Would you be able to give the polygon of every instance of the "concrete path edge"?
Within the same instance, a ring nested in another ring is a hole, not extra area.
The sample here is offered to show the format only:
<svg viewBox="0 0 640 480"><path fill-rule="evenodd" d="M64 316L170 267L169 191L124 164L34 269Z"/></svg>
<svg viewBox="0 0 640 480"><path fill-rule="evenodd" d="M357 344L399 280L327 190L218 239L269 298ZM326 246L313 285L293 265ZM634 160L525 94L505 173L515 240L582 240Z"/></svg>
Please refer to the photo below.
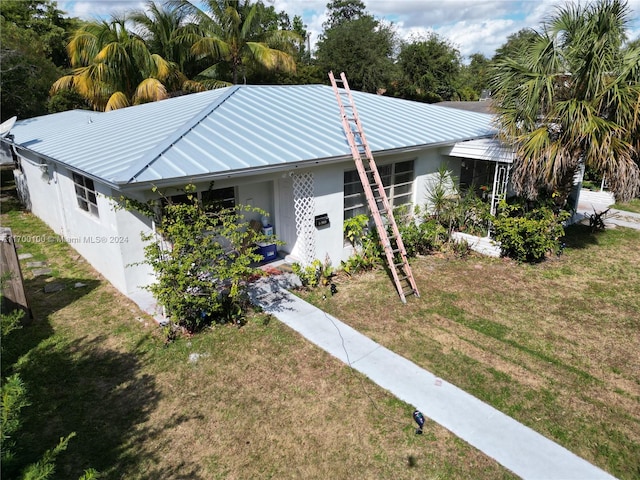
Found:
<svg viewBox="0 0 640 480"><path fill-rule="evenodd" d="M286 279L275 276L255 282L250 292L253 302L316 345L363 374L401 400L415 407L428 417L498 462L521 478L537 480L576 480L615 479L610 474L596 467L563 447L444 380L440 379L403 357L383 347L332 316L288 292Z"/></svg>

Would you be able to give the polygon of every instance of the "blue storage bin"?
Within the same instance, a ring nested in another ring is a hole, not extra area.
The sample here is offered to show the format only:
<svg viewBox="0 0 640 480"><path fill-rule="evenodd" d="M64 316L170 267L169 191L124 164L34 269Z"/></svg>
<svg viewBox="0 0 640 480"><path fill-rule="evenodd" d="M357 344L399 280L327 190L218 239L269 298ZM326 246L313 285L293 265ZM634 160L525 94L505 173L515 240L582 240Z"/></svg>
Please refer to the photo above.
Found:
<svg viewBox="0 0 640 480"><path fill-rule="evenodd" d="M263 258L263 262L272 260L276 258L277 254L277 248L276 244L257 243L257 251Z"/></svg>

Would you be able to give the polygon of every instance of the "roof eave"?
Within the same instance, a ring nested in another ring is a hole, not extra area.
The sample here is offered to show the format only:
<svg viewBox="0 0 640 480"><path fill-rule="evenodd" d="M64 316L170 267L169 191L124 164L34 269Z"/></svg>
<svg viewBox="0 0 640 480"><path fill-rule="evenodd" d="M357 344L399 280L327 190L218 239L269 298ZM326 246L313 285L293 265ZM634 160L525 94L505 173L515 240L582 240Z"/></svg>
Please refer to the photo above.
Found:
<svg viewBox="0 0 640 480"><path fill-rule="evenodd" d="M137 182L124 181L116 184L115 188L122 191L139 191L154 187L183 186L187 183L198 183L216 180L247 177L256 175L271 174L300 170L318 165L328 165L348 161L354 158L350 155L335 156L295 162L233 170L181 177ZM387 157L393 155L399 155L418 152L422 150L452 145L464 139L418 145L371 152L378 157ZM492 134L475 138L492 138Z"/></svg>

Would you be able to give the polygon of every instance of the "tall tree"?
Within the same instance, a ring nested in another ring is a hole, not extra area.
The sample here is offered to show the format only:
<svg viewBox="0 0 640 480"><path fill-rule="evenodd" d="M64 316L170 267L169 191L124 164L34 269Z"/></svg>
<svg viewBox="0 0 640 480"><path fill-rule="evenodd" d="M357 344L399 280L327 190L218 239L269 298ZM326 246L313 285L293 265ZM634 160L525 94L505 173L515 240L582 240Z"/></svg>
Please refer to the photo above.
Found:
<svg viewBox="0 0 640 480"><path fill-rule="evenodd" d="M1 0L0 5L0 82L1 116L5 119L15 115L22 118L46 114L48 110L49 90L52 84L63 72L59 69L69 67L65 49L67 34L81 24L78 19L64 18L64 12L57 9L56 3L49 0Z"/></svg>
<svg viewBox="0 0 640 480"><path fill-rule="evenodd" d="M366 11L366 7L361 0L333 0L326 5L328 16L327 21L323 24L323 28L326 30L336 27L346 22L357 20L368 15Z"/></svg>
<svg viewBox="0 0 640 480"><path fill-rule="evenodd" d="M47 110L48 91L52 83L60 76L61 72L47 56L46 47L34 31L22 28L0 17L0 112L2 121L13 116L25 118L46 114Z"/></svg>
<svg viewBox="0 0 640 480"><path fill-rule="evenodd" d="M535 41L537 35L536 31L530 28L524 28L515 33L508 36L506 42L500 47L496 51L492 59L493 63L505 58L517 56L518 52L525 48L529 44Z"/></svg>
<svg viewBox="0 0 640 480"><path fill-rule="evenodd" d="M57 8L57 3L50 0L1 0L0 5L0 13L8 23L12 24L21 29L29 30L38 37L44 53L56 66L65 68L69 66L66 51L67 37L70 32L78 28L81 22L77 19L65 17L65 13Z"/></svg>
<svg viewBox="0 0 640 480"><path fill-rule="evenodd" d="M109 21L90 23L75 31L67 47L70 60L73 69L72 73L57 80L52 87L52 93L64 90L75 90L97 110L110 110L166 98L169 90L180 88L185 79L177 65L166 61L161 55L151 53L141 37L128 31L125 25L125 19L115 17Z"/></svg>
<svg viewBox="0 0 640 480"><path fill-rule="evenodd" d="M135 31L140 37L144 39L151 52L161 55L165 60L179 64L182 67L184 63L188 58L188 51L180 45L176 38L184 26L188 23L186 14L182 11L174 8L164 7L153 1L148 1L144 10L135 10L129 13L127 18L135 24Z"/></svg>
<svg viewBox="0 0 640 480"><path fill-rule="evenodd" d="M194 23L186 11L171 4L159 4L153 1L149 0L144 10L134 10L127 15L127 20L133 22L135 33L143 38L152 54L158 54L169 63L177 65L186 78L174 76L175 81L179 78L184 90L193 91L200 91L209 87L216 87L215 81L211 84L206 81L192 81L206 67L206 63L197 59L191 52L191 44L185 41L185 36L190 33L199 32L199 26ZM177 90L180 85L173 84L171 90Z"/></svg>
<svg viewBox="0 0 640 480"><path fill-rule="evenodd" d="M640 192L640 169L638 163L640 142L640 48L623 48L631 11L625 1L617 0L600 0L594 4L584 5L572 4L558 8L554 15L523 45L496 62L493 90L503 137L518 149L512 177L515 189L526 197L535 198L541 188L559 194L556 198L567 199L574 175L582 164L605 176L609 186L619 201L628 200Z"/></svg>
<svg viewBox="0 0 640 480"><path fill-rule="evenodd" d="M192 45L191 52L199 58L205 58L213 62L204 75L219 76L223 69L217 67L228 67L231 73L231 82L237 84L241 75L245 78L246 67L254 62L269 70L295 71L296 64L292 54L282 50L299 40L294 32L274 28L265 30L260 27L260 9L265 7L261 2L251 4L251 0L210 0L206 1L207 11L200 9L192 2L185 0L178 0L171 3L179 6L195 18L199 26L199 31L186 33L181 40Z"/></svg>
<svg viewBox="0 0 640 480"><path fill-rule="evenodd" d="M432 33L428 37L416 39L403 45L398 56L398 62L402 73L419 96L432 101L453 100L459 99L456 87L461 70L461 58L459 52L447 41Z"/></svg>
<svg viewBox="0 0 640 480"><path fill-rule="evenodd" d="M317 44L316 56L318 65L325 73L332 69L335 73L345 72L353 89L374 92L387 88L395 70L393 57L397 43L396 33L393 25L381 23L362 9L363 5L359 0L335 0L327 5L330 21L326 24L328 28L324 31Z"/></svg>
<svg viewBox="0 0 640 480"><path fill-rule="evenodd" d="M461 73L459 80L460 84L458 90L460 94L461 100L478 100L483 90L489 89L490 77L489 79L490 71L491 61L480 53L473 53L470 58L470 64L462 66Z"/></svg>

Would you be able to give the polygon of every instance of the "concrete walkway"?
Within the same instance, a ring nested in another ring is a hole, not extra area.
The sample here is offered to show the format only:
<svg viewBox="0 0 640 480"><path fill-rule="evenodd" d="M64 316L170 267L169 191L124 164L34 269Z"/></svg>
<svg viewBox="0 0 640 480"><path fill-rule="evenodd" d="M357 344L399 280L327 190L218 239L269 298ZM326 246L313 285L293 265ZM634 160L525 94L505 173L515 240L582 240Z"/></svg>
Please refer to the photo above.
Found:
<svg viewBox="0 0 640 480"><path fill-rule="evenodd" d="M401 400L417 408L428 418L438 423L524 479L545 480L574 480L611 479L616 478L592 465L566 449L447 382L378 344L340 321L288 292L291 275L278 275L262 279L255 283L251 291L253 301L310 341L363 374ZM409 417L406 422L414 422Z"/></svg>
<svg viewBox="0 0 640 480"><path fill-rule="evenodd" d="M609 208L609 211L605 215L604 219L605 227L612 228L617 226L640 230L640 214L611 208L606 206L600 206L595 208L595 212L601 213ZM594 213L594 209L591 210L578 208L577 213L580 217L575 221L588 223L589 216Z"/></svg>
<svg viewBox="0 0 640 480"><path fill-rule="evenodd" d="M579 217L576 221L588 221L589 217L595 212L599 213L609 209L605 217L605 226L611 227L614 226L620 226L640 230L640 214L611 208L616 199L609 192L593 192L582 190L576 212Z"/></svg>

